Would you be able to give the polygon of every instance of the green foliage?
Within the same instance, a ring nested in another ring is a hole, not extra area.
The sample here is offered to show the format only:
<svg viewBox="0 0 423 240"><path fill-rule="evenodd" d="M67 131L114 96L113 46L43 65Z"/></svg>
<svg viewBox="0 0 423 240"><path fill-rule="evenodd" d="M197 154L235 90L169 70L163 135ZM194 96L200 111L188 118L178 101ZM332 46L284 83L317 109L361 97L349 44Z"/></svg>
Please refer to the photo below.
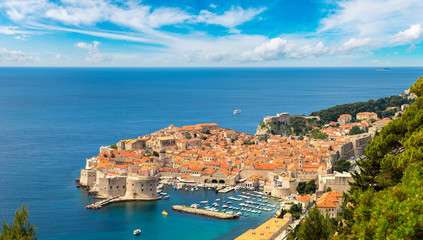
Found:
<svg viewBox="0 0 423 240"><path fill-rule="evenodd" d="M334 170L339 172L348 171L351 167L351 163L348 161L344 159L340 159L340 160L334 162Z"/></svg>
<svg viewBox="0 0 423 240"><path fill-rule="evenodd" d="M314 207L309 210L309 211L302 223L300 223L299 227L296 233L296 239L301 240L323 240L330 239L330 236L335 232L335 227L332 222L329 216L324 216Z"/></svg>
<svg viewBox="0 0 423 240"><path fill-rule="evenodd" d="M23 204L21 209L18 208L15 214L14 220L12 224L5 223L3 219L2 230L0 236L0 240L33 240L38 239L36 235L36 228L31 224L29 222L27 218L29 217L27 206Z"/></svg>
<svg viewBox="0 0 423 240"><path fill-rule="evenodd" d="M317 187L314 179L313 179L308 182L300 182L297 187L296 190L299 194L303 195L304 194L312 194L316 192Z"/></svg>
<svg viewBox="0 0 423 240"><path fill-rule="evenodd" d="M155 151L154 150L152 155L158 157L159 157L159 153Z"/></svg>
<svg viewBox="0 0 423 240"><path fill-rule="evenodd" d="M357 126L353 126L350 130L348 134L349 135L355 135L365 133L366 131Z"/></svg>
<svg viewBox="0 0 423 240"><path fill-rule="evenodd" d="M357 206L352 217L352 223L350 231L339 236L339 240L347 238L352 239L423 239L423 203L422 205L423 193L422 189L423 183L423 162L410 164L403 178L401 183L394 188L390 188L376 193L373 189L369 189L360 195Z"/></svg>
<svg viewBox="0 0 423 240"><path fill-rule="evenodd" d="M328 137L328 135L327 134L322 132L318 129L314 129L309 133L313 134L311 136L311 138L320 139L327 139Z"/></svg>
<svg viewBox="0 0 423 240"><path fill-rule="evenodd" d="M207 130L206 129L205 134L209 134L207 135L211 134L210 130Z"/></svg>
<svg viewBox="0 0 423 240"><path fill-rule="evenodd" d="M207 136L203 136L202 138L203 140L207 140L209 138Z"/></svg>
<svg viewBox="0 0 423 240"><path fill-rule="evenodd" d="M418 97L414 103L409 106L401 117L392 121L382 129L380 133L376 134L374 139L368 146L365 153L366 157L357 162L361 172L353 172L354 182L350 182L351 188L347 196L348 200L354 204L344 208L344 215L346 224L339 228L337 239L423 239L423 206L422 202L423 194L423 146L423 100L421 96L423 92L423 78L420 78L411 89Z"/></svg>
<svg viewBox="0 0 423 240"><path fill-rule="evenodd" d="M246 145L252 145L256 143L252 141L251 141L244 141L243 143Z"/></svg>
<svg viewBox="0 0 423 240"><path fill-rule="evenodd" d="M320 116L321 120L326 123L333 121L337 121L338 117L343 114L348 114L352 115L353 119L355 119L356 114L360 112L375 112L381 119L383 110L384 110L388 107L399 107L403 104L410 104L414 101L400 96L390 96L392 97L387 97L374 100L370 100L366 102L360 102L347 104L339 105L323 110L311 113L311 115L316 116Z"/></svg>
<svg viewBox="0 0 423 240"><path fill-rule="evenodd" d="M289 213L291 213L294 218L297 219L301 216L302 210L302 204L300 203L296 204L293 204L290 208Z"/></svg>
<svg viewBox="0 0 423 240"><path fill-rule="evenodd" d="M305 135L314 127L318 127L322 126L322 122L321 121L317 121L314 119L307 119L303 117L300 116L290 117L290 123L289 125L282 122L274 122L266 123L262 122L258 125L261 129L265 129L265 128L273 135L279 135L284 136L297 135L295 136Z"/></svg>
<svg viewBox="0 0 423 240"><path fill-rule="evenodd" d="M395 113L398 111L395 109L389 109L391 110L386 110L381 113L381 117L384 118L395 116Z"/></svg>
<svg viewBox="0 0 423 240"><path fill-rule="evenodd" d="M111 148L115 150L117 150L117 148L116 144L113 144L109 146Z"/></svg>
<svg viewBox="0 0 423 240"><path fill-rule="evenodd" d="M113 158L115 158L115 154L113 153L111 153L110 157Z"/></svg>

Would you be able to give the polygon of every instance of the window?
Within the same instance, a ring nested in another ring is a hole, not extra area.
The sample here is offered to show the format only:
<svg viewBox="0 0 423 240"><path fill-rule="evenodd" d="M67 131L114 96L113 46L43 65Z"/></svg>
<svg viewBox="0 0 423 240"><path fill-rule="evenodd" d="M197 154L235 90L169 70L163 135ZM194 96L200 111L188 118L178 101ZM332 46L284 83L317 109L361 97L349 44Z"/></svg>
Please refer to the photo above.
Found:
<svg viewBox="0 0 423 240"><path fill-rule="evenodd" d="M141 192L144 192L144 188L141 188Z"/></svg>
<svg viewBox="0 0 423 240"><path fill-rule="evenodd" d="M152 188L150 188L150 191L152 191Z"/></svg>

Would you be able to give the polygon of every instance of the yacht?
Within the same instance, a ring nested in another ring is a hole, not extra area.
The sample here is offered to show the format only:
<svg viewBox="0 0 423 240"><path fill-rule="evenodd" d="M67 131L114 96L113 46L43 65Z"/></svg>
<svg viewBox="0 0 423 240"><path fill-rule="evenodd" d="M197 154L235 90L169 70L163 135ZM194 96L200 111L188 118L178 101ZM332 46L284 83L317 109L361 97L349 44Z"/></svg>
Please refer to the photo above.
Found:
<svg viewBox="0 0 423 240"><path fill-rule="evenodd" d="M201 204L207 204L209 202L207 201L200 201Z"/></svg>
<svg viewBox="0 0 423 240"><path fill-rule="evenodd" d="M132 234L137 235L141 233L141 230L139 229L137 229L132 232L134 233Z"/></svg>
<svg viewBox="0 0 423 240"><path fill-rule="evenodd" d="M237 110L234 110L233 114L240 114L241 112L241 110L239 109L235 109Z"/></svg>

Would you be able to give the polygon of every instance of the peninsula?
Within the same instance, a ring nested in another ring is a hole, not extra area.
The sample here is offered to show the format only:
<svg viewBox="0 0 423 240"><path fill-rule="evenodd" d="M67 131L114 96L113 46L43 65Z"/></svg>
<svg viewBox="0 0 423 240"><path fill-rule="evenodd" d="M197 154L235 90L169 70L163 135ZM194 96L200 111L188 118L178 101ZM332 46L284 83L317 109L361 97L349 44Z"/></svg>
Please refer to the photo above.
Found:
<svg viewBox="0 0 423 240"><path fill-rule="evenodd" d="M209 123L178 127L172 125L158 131L133 139L122 140L114 145L100 147L100 153L96 156L86 159L86 164L78 180L79 186L86 187L99 198L109 199L106 203L134 200L161 200L156 191L160 181L220 187L239 187L253 189L260 187L264 193L282 199L292 194L296 194L298 185L314 179L318 187L317 197L322 195L328 189L339 192L347 191L349 187L348 181L352 181L351 174L341 172L349 169L336 169L336 163L341 159L349 161L349 166L354 166L354 159L362 156L367 145L373 134L393 118L400 116L407 104L400 106L388 106L387 110L397 110L392 117L380 119L376 113L362 111L354 116L347 114L339 114L337 122L320 123L302 135L280 136L267 131L252 135L224 128L214 123ZM265 117L262 123L270 125L280 123L289 126L299 119L293 118L286 112L273 117ZM305 120L320 121L319 116L301 116ZM408 93L401 98L410 98Z"/></svg>

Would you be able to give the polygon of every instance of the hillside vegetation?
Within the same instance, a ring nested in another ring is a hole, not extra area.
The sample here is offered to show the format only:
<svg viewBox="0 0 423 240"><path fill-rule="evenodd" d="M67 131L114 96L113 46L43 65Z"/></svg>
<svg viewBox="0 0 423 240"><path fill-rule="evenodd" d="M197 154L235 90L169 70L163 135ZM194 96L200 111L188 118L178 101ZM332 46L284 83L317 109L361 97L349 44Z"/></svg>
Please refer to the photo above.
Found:
<svg viewBox="0 0 423 240"><path fill-rule="evenodd" d="M327 123L331 121L337 121L338 117L342 114L348 114L352 115L354 121L357 113L362 112L374 112L381 118L392 116L395 114L395 110L383 111L390 107L396 107L400 108L402 104L411 104L415 100L410 100L402 96L392 96L390 97L386 97L375 100L370 100L366 102L361 102L339 105L326 109L311 113L310 115L315 116L319 116L324 123Z"/></svg>
<svg viewBox="0 0 423 240"><path fill-rule="evenodd" d="M353 172L354 181L347 196L348 203L344 209L344 222L338 226L336 239L423 239L423 127L423 76L409 90L417 95L416 100L401 117L392 121L377 134L367 148L365 154L366 158L357 162L361 172Z"/></svg>

